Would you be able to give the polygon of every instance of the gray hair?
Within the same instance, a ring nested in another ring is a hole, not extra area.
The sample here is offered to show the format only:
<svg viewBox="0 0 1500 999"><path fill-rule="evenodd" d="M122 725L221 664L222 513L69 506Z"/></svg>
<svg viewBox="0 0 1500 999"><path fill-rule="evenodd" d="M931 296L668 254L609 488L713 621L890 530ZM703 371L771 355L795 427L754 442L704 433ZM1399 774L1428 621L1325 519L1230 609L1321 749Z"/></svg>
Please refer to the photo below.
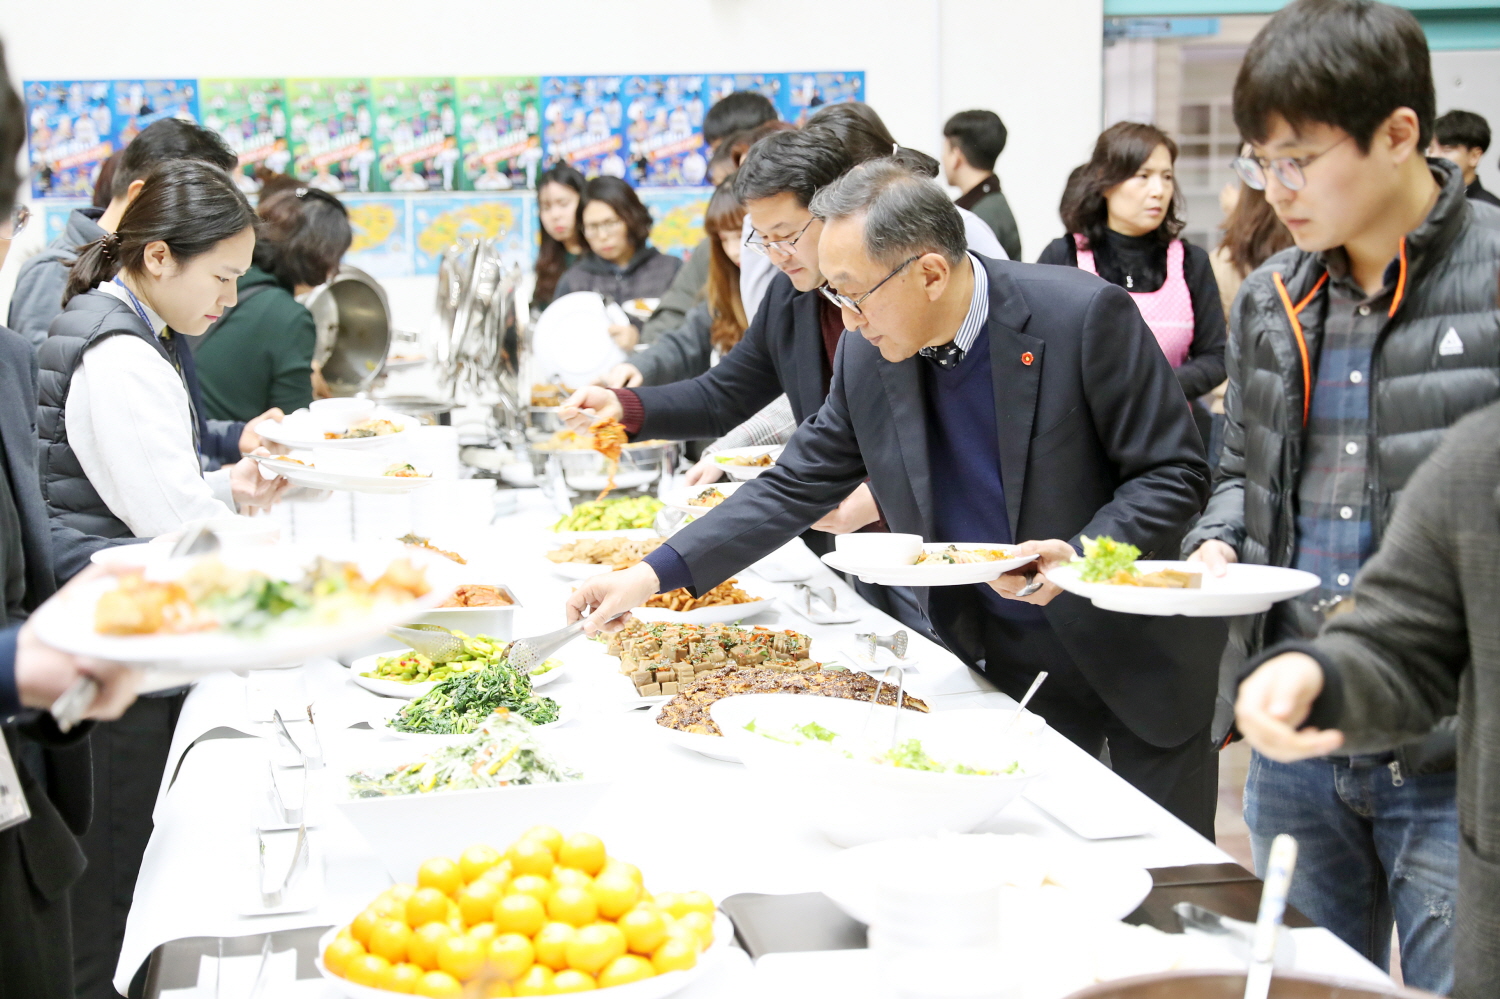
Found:
<svg viewBox="0 0 1500 999"><path fill-rule="evenodd" d="M827 222L864 215L864 249L874 261L893 266L913 255L937 252L955 265L966 255L967 245L963 222L954 203L932 180L915 174L890 158L863 163L818 191L808 208L814 216Z"/></svg>

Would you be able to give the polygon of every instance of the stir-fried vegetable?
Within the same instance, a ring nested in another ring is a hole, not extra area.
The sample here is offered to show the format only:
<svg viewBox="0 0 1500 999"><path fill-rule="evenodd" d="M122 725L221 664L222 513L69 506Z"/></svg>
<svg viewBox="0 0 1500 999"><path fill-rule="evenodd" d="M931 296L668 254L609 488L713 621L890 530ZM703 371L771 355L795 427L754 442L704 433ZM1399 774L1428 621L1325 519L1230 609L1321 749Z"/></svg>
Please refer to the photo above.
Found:
<svg viewBox="0 0 1500 999"><path fill-rule="evenodd" d="M559 713L557 703L551 699L533 695L530 675L511 666L506 658L507 644L480 638L465 638L465 650L483 655L480 667L451 675L427 693L411 701L396 713L389 725L400 732L436 734L463 734L474 731L497 709L507 709L538 725L557 720Z"/></svg>
<svg viewBox="0 0 1500 999"><path fill-rule="evenodd" d="M648 496L599 500L579 504L551 527L555 531L584 531L646 528L651 526L657 512L664 506L659 500Z"/></svg>
<svg viewBox="0 0 1500 999"><path fill-rule="evenodd" d="M418 761L382 773L358 772L349 776L351 794L356 797L374 797L581 780L582 774L565 766L552 757L534 737L534 727L518 715L502 709L486 718L470 739L459 745L444 747Z"/></svg>

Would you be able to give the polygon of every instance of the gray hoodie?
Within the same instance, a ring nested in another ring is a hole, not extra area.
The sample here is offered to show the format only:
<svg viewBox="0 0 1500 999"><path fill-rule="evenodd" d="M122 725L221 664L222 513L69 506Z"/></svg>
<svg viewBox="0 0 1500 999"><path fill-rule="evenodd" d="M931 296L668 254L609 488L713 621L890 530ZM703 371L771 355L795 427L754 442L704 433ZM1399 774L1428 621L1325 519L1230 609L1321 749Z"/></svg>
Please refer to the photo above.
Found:
<svg viewBox="0 0 1500 999"><path fill-rule="evenodd" d="M97 221L103 214L102 208L75 209L70 215L66 229L43 250L23 263L20 269L10 303L7 324L11 329L25 337L36 349L46 339L51 322L63 311L63 297L70 268L76 257L75 247L96 241L106 234Z"/></svg>

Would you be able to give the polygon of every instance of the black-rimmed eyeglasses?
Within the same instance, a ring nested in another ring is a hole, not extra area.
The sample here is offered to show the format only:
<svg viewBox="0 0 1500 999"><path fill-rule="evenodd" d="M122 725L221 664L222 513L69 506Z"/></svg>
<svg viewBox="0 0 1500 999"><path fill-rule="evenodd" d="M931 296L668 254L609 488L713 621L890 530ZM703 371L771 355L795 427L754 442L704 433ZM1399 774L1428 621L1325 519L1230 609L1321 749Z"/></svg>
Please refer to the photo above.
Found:
<svg viewBox="0 0 1500 999"><path fill-rule="evenodd" d="M847 309L857 315L863 316L861 303L866 300L913 261L919 260L922 255L918 254L910 257L896 267L872 288L856 299L835 291L825 284L818 289L826 299L843 309Z"/></svg>
<svg viewBox="0 0 1500 999"><path fill-rule="evenodd" d="M772 240L767 240L753 232L745 241L745 245L763 255L768 255L772 249L783 255L790 256L794 251L797 243L817 219L813 218L800 230L794 235L788 238Z"/></svg>

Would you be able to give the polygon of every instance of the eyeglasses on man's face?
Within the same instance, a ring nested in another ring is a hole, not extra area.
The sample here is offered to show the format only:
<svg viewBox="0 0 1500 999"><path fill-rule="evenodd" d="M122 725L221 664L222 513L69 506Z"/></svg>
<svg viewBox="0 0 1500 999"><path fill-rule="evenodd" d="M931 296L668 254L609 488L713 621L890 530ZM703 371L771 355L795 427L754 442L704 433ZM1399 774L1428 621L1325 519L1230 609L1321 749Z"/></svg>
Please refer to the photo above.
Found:
<svg viewBox="0 0 1500 999"><path fill-rule="evenodd" d="M1306 183L1305 169L1313 162L1352 138L1347 134L1344 138L1318 153L1300 157L1267 158L1251 156L1240 156L1231 161L1231 166L1246 185L1256 190L1266 190L1268 169L1284 187L1293 191L1303 190Z"/></svg>
<svg viewBox="0 0 1500 999"><path fill-rule="evenodd" d="M773 248L778 254L785 256L791 256L798 242L817 219L812 217L804 227L791 237L772 240L765 239L763 235L753 232L745 241L745 245L763 255L768 255Z"/></svg>
<svg viewBox="0 0 1500 999"><path fill-rule="evenodd" d="M910 257L897 266L872 288L856 299L835 291L826 284L820 286L819 290L827 300L843 309L847 309L857 315L864 316L860 305L909 264L921 258L919 254Z"/></svg>
<svg viewBox="0 0 1500 999"><path fill-rule="evenodd" d="M31 218L31 211L27 206L18 204L14 206L8 219L0 220L0 240L10 240L22 232Z"/></svg>

